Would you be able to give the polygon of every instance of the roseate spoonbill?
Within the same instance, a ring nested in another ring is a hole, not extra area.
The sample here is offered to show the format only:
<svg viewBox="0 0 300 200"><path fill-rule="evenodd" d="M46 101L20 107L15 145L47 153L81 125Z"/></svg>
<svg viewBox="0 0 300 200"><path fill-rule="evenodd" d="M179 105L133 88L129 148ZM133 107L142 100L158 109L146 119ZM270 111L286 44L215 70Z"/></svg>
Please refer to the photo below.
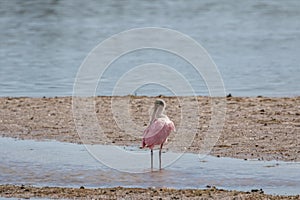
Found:
<svg viewBox="0 0 300 200"><path fill-rule="evenodd" d="M167 115L163 114L166 104L162 99L157 99L154 104L154 108L150 118L150 123L146 129L144 131L142 143L142 148L146 147L150 148L151 152L151 169L153 169L153 149L155 145L160 145L159 152L159 169L161 169L161 153L163 145L166 142L167 138L171 132L171 131L175 131L175 127L173 122L169 119Z"/></svg>

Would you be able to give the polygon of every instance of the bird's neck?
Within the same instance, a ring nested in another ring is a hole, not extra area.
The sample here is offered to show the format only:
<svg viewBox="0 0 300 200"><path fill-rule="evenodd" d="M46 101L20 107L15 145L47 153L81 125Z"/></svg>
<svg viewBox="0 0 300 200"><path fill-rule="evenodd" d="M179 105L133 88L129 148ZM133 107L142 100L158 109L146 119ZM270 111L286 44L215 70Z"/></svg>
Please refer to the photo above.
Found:
<svg viewBox="0 0 300 200"><path fill-rule="evenodd" d="M158 106L160 107L156 107L153 112L151 118L150 123L152 123L155 119L159 118L163 118L167 116L163 114L164 110L164 107Z"/></svg>
<svg viewBox="0 0 300 200"><path fill-rule="evenodd" d="M164 109L163 107L158 107L157 110L156 115L157 117L163 115Z"/></svg>

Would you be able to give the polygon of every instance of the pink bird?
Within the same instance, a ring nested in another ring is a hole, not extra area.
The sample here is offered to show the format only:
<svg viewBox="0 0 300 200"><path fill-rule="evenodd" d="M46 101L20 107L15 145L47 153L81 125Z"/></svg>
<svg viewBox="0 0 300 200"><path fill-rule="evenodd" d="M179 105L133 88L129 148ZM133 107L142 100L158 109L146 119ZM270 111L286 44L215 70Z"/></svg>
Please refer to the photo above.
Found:
<svg viewBox="0 0 300 200"><path fill-rule="evenodd" d="M163 145L167 140L167 137L170 135L171 131L175 131L175 127L173 122L169 119L167 115L163 114L166 104L163 100L159 99L157 99L154 104L154 109L151 115L150 122L149 126L145 129L143 136L142 144L142 148L147 147L151 149L151 169L153 169L153 149L155 145L160 145L159 154L159 169L161 169L161 152Z"/></svg>

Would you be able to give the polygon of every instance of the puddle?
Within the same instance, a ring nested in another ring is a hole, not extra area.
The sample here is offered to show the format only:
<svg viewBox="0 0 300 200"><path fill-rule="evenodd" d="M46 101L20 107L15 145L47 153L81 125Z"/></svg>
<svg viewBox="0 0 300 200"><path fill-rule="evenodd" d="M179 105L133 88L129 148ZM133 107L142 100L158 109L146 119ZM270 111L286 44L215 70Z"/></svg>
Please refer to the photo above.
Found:
<svg viewBox="0 0 300 200"><path fill-rule="evenodd" d="M17 140L10 138L0 138L0 184L27 184L39 186L84 187L113 187L117 186L130 187L166 187L182 189L187 188L204 188L208 185L212 185L218 188L233 190L249 191L252 189L262 189L269 194L294 195L299 194L300 182L300 162L269 161L245 160L229 158L219 158L211 156L207 156L200 159L197 154L187 153L183 155L170 152L163 153L162 158L164 169L160 171L148 172L150 165L150 155L149 151L141 150L137 147L121 147L98 145L91 145L87 148L93 153L94 157L101 157L102 163L93 158L83 145L50 141L46 141L40 142L28 140ZM154 167L158 167L158 152L154 151ZM118 170L134 172L140 173L131 173L121 172ZM109 164L110 168L103 164L103 163Z"/></svg>

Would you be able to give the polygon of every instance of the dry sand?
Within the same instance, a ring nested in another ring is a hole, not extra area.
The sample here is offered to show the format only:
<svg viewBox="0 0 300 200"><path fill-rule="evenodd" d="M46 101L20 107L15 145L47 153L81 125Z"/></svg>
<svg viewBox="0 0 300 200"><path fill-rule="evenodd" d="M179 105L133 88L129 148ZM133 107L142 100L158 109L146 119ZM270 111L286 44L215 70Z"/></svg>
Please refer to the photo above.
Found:
<svg viewBox="0 0 300 200"><path fill-rule="evenodd" d="M84 136L84 141L78 136L75 126L72 110L72 97L46 98L0 98L0 136L9 137L40 140L51 139L64 142L127 145L140 145L142 132L149 120L149 111L155 98L149 97L142 97L128 96L126 97L98 97L86 99L95 101L95 111L97 118L97 122L103 130L102 136L96 129L87 130L89 134ZM220 135L210 154L216 156L266 160L300 161L300 97L284 98L252 97L254 98L228 97L226 101L226 108L225 123ZM262 199L281 199L289 197L278 197L255 193L247 193L212 189L204 190L143 189L128 189L124 188L102 189L87 189L43 188L27 187L2 185L0 196L33 197L71 198L75 197L100 198L147 198L159 199L160 197L168 199L179 199L192 197L197 199L201 197L210 198L223 198ZM212 119L212 99L208 97L197 97L197 102L193 98L181 97L160 97L167 102L166 114L172 119L179 130L182 125L182 121L188 119L188 128L184 133L178 132L170 136L170 140L166 148L173 150L171 144L176 144L176 134L184 134L196 136L190 145L185 146L184 151L199 153L205 140L210 131L209 127ZM112 113L112 101L117 102L125 99L130 102L127 108L130 118L136 127L132 133L128 134L116 121L120 119ZM192 110L181 110L183 101ZM188 114L195 110L197 111L197 116L189 118ZM200 111L192 107L196 102ZM77 129L81 129L81 124L77 125ZM296 195L295 200L300 198ZM187 118L181 117L187 115Z"/></svg>
<svg viewBox="0 0 300 200"><path fill-rule="evenodd" d="M220 137L211 152L211 155L226 157L232 157L246 159L253 159L295 161L300 161L300 97L288 98L269 98L265 97L253 98L249 98L232 97L226 99L226 108L225 123L223 129L220 133ZM40 140L49 139L60 141L76 143L83 143L76 131L72 111L72 97L61 97L59 98L0 98L0 136L5 137L9 137ZM116 101L126 98L130 101L129 110L131 119L137 126L137 130L129 134L119 128L112 113L111 104L112 97L95 97L95 111L98 119L97 123L102 127L105 137L95 130L89 130L88 135L85 139L85 142L103 144L130 145L141 145L142 130L147 126L149 119L149 109L152 105L155 98L127 96L128 97L117 97ZM207 97L198 97L199 112L198 113L199 121L190 118L187 125L192 128L198 126L197 132L185 133L177 132L176 135L185 134L196 135L191 145L187 147L187 151L198 153L201 148L202 143L209 131L209 126L212 116L212 111L211 98ZM174 122L178 130L181 122L181 106L177 97L162 97L167 103L166 113ZM185 99L185 102L193 104L193 99ZM175 134L171 134L169 143L172 143Z"/></svg>

